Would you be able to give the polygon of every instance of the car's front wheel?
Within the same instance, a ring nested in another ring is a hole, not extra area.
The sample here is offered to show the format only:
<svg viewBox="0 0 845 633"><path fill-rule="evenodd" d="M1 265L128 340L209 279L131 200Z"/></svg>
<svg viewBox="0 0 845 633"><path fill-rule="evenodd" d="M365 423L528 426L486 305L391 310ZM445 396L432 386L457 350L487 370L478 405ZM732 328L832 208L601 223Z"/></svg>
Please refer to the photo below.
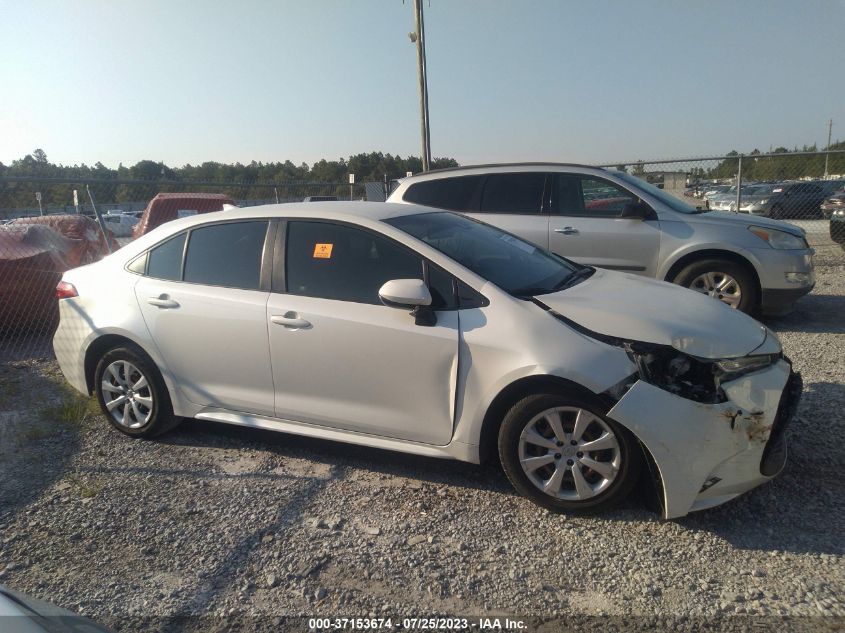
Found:
<svg viewBox="0 0 845 633"><path fill-rule="evenodd" d="M158 370L146 356L129 347L120 347L109 351L101 358L95 370L94 381L97 398L104 415L116 429L132 437L151 437L162 434L176 426L180 420L173 415L172 406L168 391Z"/></svg>
<svg viewBox="0 0 845 633"><path fill-rule="evenodd" d="M751 313L756 309L758 301L758 293L756 281L751 273L743 266L732 261L720 259L708 259L691 263L678 272L672 281L677 284L719 300L731 307L746 313Z"/></svg>
<svg viewBox="0 0 845 633"><path fill-rule="evenodd" d="M635 440L629 432L602 413L599 404L583 397L554 394L541 394L527 397L516 403L505 416L499 434L499 456L506 474L517 491L539 505L555 512L578 514L595 514L610 509L630 492L638 476L642 457Z"/></svg>

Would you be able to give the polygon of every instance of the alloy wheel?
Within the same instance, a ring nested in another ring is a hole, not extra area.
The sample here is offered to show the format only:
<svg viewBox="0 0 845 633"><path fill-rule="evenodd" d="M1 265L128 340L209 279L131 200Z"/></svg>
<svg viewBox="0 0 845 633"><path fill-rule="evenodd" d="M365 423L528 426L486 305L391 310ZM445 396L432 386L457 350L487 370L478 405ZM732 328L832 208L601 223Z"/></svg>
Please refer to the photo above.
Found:
<svg viewBox="0 0 845 633"><path fill-rule="evenodd" d="M108 365L104 373L100 387L103 402L108 412L119 425L132 429L139 429L149 423L153 412L153 393L148 380L134 364L124 360L119 360Z"/></svg>
<svg viewBox="0 0 845 633"><path fill-rule="evenodd" d="M693 290L717 299L727 304L732 308L738 308L742 299L742 291L740 285L734 277L723 272L711 271L702 274L693 279L689 287Z"/></svg>
<svg viewBox="0 0 845 633"><path fill-rule="evenodd" d="M608 489L616 478L622 464L622 455L618 439L606 422L591 412L578 407L564 406L546 410L532 418L524 428L519 438L518 457L523 471L532 484L547 495L569 501L582 501L592 498Z"/></svg>

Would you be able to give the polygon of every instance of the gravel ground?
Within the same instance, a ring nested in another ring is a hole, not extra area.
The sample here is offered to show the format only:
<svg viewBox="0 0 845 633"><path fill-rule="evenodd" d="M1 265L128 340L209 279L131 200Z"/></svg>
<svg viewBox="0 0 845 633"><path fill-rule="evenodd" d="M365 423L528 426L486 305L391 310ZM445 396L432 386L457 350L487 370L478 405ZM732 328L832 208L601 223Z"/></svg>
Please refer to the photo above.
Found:
<svg viewBox="0 0 845 633"><path fill-rule="evenodd" d="M652 621L667 628L721 628L839 630L845 625L845 498L842 481L845 452L845 266L819 267L817 288L790 316L769 320L806 383L799 421L791 430L790 462L779 478L729 504L675 521L661 521L637 499L603 518L572 518L549 514L514 494L499 470L192 421L157 441L134 441L110 429L100 415L69 405L54 363L14 361L0 367L0 583L125 630L180 629L211 630L238 616L252 628L284 629L277 617L293 615L402 617L439 614L544 616L533 630L560 630L560 623L591 622L594 616L613 616L633 627ZM142 627L131 617L160 616ZM191 613L207 616L205 620L178 620Z"/></svg>

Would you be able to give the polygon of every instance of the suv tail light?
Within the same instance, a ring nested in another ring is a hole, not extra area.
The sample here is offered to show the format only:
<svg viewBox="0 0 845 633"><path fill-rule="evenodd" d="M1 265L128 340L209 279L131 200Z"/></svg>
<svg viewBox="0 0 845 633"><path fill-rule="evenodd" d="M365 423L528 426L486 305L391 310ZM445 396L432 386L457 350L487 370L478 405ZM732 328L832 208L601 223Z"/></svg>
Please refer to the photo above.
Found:
<svg viewBox="0 0 845 633"><path fill-rule="evenodd" d="M56 299L65 299L69 298L78 297L78 293L74 285L68 282L60 281L56 288Z"/></svg>

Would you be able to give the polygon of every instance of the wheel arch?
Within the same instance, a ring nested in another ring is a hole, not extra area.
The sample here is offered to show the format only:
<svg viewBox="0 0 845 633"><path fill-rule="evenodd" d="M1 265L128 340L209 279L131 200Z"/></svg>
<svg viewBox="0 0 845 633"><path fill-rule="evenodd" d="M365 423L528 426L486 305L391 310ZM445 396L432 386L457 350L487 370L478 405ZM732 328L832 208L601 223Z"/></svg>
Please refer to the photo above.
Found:
<svg viewBox="0 0 845 633"><path fill-rule="evenodd" d="M557 393L566 392L597 400L609 410L617 403L608 395L595 393L589 389L573 381L555 375L534 375L521 378L509 384L500 391L487 408L483 420L479 443L479 458L481 464L490 463L498 460L498 432L504 417L509 409L524 397L539 393ZM665 502L661 477L655 461L648 448L626 425L617 422L629 432L642 452L644 465L634 490L643 497L646 507L662 516Z"/></svg>
<svg viewBox="0 0 845 633"><path fill-rule="evenodd" d="M507 411L521 399L530 395L541 393L558 393L565 392L577 394L590 398L602 400L607 400L608 410L613 404L612 400L606 396L597 394L573 381L555 375L533 375L518 379L504 387L495 397L488 406L483 419L479 441L479 457L482 464L497 460L498 453L497 446L499 428Z"/></svg>
<svg viewBox="0 0 845 633"><path fill-rule="evenodd" d="M724 259L741 266L748 270L752 275L756 285L756 289L759 297L762 290L761 286L760 277L756 267L751 260L741 254L729 250L719 249L706 249L686 253L673 262L663 277L663 280L672 283L674 279L682 269L694 262L709 259Z"/></svg>
<svg viewBox="0 0 845 633"><path fill-rule="evenodd" d="M158 365L149 353L139 344L125 335L113 334L106 334L95 339L87 348L85 352L84 363L84 373L87 390L89 395L93 393L94 389L94 374L100 358L107 352L112 349L123 346L128 347L141 354L160 372Z"/></svg>

